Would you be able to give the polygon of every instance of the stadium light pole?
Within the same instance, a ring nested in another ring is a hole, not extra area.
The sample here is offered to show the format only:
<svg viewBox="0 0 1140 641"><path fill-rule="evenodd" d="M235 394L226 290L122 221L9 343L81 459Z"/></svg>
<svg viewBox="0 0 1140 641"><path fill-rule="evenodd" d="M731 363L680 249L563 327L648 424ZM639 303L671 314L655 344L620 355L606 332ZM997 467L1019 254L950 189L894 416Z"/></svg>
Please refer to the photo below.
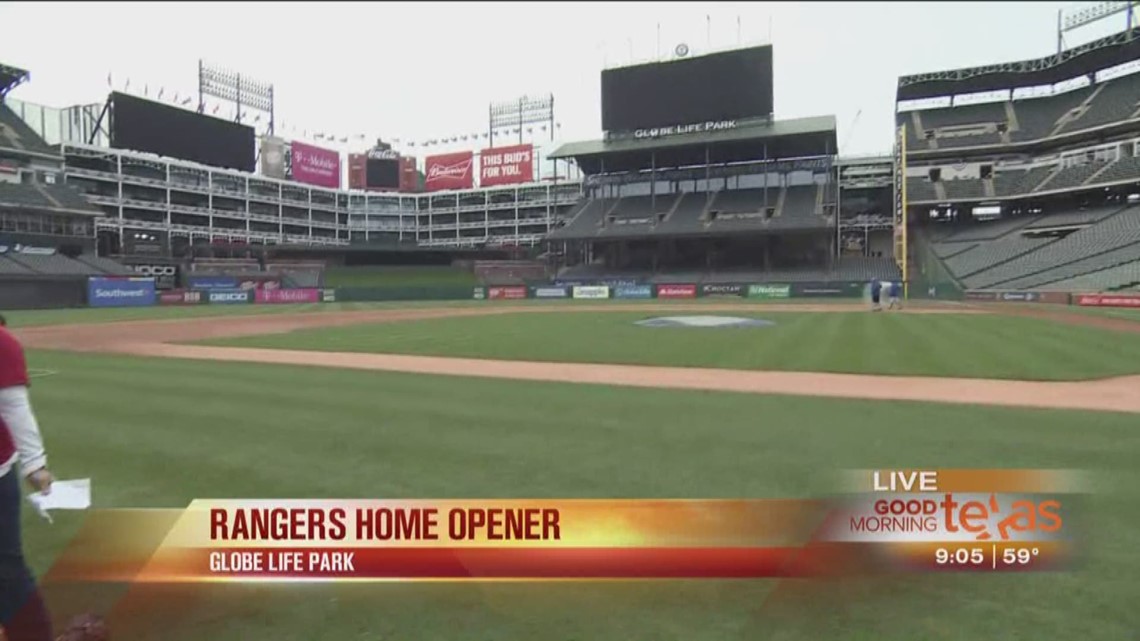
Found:
<svg viewBox="0 0 1140 641"><path fill-rule="evenodd" d="M204 113L206 97L214 97L236 106L235 122L241 123L243 108L253 109L268 115L267 135L274 136L275 129L274 86L222 68L206 64L199 59L199 113Z"/></svg>

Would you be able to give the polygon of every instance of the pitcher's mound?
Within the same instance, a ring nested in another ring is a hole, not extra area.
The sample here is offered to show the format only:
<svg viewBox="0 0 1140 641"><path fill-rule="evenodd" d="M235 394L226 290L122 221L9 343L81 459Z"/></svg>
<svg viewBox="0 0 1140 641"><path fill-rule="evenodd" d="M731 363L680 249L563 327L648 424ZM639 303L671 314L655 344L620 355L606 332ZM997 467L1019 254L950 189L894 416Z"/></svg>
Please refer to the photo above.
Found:
<svg viewBox="0 0 1140 641"><path fill-rule="evenodd" d="M776 324L770 320L724 316L672 316L670 317L659 317L636 321L637 325L648 327L684 327L707 328L745 327L768 327Z"/></svg>

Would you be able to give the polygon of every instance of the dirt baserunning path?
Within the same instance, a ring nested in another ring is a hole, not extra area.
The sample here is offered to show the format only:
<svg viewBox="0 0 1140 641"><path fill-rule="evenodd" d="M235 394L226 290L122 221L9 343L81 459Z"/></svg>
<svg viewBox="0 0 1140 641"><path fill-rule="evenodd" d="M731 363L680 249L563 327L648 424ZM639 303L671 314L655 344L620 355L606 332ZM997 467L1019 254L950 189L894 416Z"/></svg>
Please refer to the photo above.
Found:
<svg viewBox="0 0 1140 641"><path fill-rule="evenodd" d="M475 308L445 308L304 313L127 322L28 328L19 332L27 347L191 359L302 365L497 378L619 385L641 387L745 392L867 399L925 401L1023 407L1140 413L1140 375L1084 382L1041 382L789 372L748 371L596 364L549 363L395 355L215 347L171 344L205 339L291 332L302 329L409 320L511 313L573 313L591 311L630 311L703 313L757 311L757 306L736 304L609 305L523 306L498 305ZM1140 324L1124 320L1056 313L1053 320L1140 332ZM828 313L866 310L864 305L795 305L763 305L762 311L793 311L807 313ZM905 310L907 314L986 313L976 309L959 306Z"/></svg>

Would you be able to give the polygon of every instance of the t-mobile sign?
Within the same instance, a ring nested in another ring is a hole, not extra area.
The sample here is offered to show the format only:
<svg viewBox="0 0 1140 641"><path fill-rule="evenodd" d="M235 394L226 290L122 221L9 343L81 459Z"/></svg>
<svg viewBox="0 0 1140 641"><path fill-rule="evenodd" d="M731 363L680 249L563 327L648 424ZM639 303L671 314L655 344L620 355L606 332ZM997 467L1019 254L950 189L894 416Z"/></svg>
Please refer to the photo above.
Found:
<svg viewBox="0 0 1140 641"><path fill-rule="evenodd" d="M291 170L293 179L299 182L329 188L338 189L340 185L340 158L338 152L317 147L297 142L291 142Z"/></svg>

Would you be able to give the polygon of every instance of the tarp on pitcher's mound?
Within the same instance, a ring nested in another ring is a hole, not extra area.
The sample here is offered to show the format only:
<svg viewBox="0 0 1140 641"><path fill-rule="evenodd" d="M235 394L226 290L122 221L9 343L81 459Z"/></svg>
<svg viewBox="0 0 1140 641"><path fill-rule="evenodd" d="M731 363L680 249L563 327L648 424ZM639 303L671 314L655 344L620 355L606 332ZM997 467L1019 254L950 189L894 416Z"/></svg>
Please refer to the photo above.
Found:
<svg viewBox="0 0 1140 641"><path fill-rule="evenodd" d="M761 319L721 316L673 316L671 317L659 317L635 321L637 325L645 327L674 327L707 328L750 327L766 327L775 326L774 322Z"/></svg>

